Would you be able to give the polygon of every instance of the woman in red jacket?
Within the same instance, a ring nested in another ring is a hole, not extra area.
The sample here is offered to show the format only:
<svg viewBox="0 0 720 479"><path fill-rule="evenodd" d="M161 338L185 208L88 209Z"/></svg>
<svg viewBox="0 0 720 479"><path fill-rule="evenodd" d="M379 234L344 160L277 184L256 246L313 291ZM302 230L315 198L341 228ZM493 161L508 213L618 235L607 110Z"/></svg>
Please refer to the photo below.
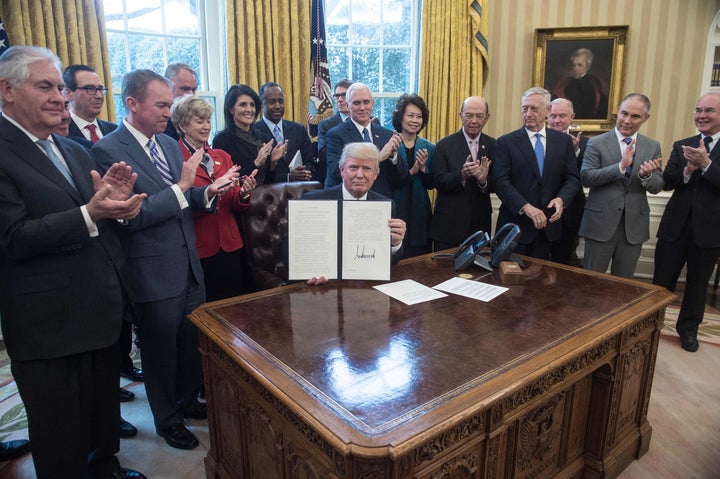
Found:
<svg viewBox="0 0 720 479"><path fill-rule="evenodd" d="M240 171L241 184L229 189L227 193L219 197L215 214L194 213L194 226L197 247L205 276L206 296L207 302L239 295L245 293L242 272L246 269L243 265L241 249L244 245L234 213L248 209L251 191L256 186L255 171L249 172ZM172 106L172 121L180 135L179 144L186 162L197 149L205 149L204 158L198 167L194 185L199 186L209 185L232 169L240 169L234 166L229 154L222 150L209 148L207 141L211 130L210 119L214 108L207 102L196 96L185 96Z"/></svg>

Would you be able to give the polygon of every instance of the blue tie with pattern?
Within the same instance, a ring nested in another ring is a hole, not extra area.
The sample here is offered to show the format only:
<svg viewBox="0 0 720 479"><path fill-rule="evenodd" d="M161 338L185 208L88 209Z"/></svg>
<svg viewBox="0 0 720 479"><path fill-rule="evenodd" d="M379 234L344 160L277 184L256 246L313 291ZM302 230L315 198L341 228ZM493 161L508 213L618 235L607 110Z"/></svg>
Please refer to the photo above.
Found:
<svg viewBox="0 0 720 479"><path fill-rule="evenodd" d="M364 128L362 132L364 142L371 143L372 143L372 141L371 139L367 128Z"/></svg>
<svg viewBox="0 0 720 479"><path fill-rule="evenodd" d="M163 181L168 185L172 185L174 182L171 172L167 163L160 155L157 149L157 145L151 138L147 144L150 152L150 156L152 161L156 167Z"/></svg>
<svg viewBox="0 0 720 479"><path fill-rule="evenodd" d="M48 139L42 140L38 139L36 143L42 148L46 155L51 161L53 164L61 173L64 176L74 189L78 190L67 166L56 154L52 148L51 141Z"/></svg>
<svg viewBox="0 0 720 479"><path fill-rule="evenodd" d="M624 179L625 183L626 183L630 181L633 164L633 162L631 162L626 168L624 174ZM622 140L627 145L629 146L632 141L632 138L628 137L627 137ZM633 153L633 157L634 159L634 155Z"/></svg>
<svg viewBox="0 0 720 479"><path fill-rule="evenodd" d="M541 139L542 137L540 133L536 133L535 136L536 140L534 150L538 166L541 177L542 176L544 167L544 150L543 145Z"/></svg>

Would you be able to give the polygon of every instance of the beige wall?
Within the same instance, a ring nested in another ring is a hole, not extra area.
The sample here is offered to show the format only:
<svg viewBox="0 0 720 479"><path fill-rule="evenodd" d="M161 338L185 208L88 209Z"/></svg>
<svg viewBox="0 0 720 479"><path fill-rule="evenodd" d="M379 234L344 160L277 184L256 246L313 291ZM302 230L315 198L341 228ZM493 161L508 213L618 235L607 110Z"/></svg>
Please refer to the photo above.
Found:
<svg viewBox="0 0 720 479"><path fill-rule="evenodd" d="M520 99L522 92L532 84L533 49L534 30L538 28L629 25L624 72L624 83L621 96L634 90L650 96L652 104L651 117L642 128L641 132L660 141L666 159L669 154L673 141L694 134L691 111L697 98L701 94L707 41L711 23L720 8L720 0L491 0L489 6L489 72L483 94L490 102L492 116L484 132L496 137L521 126ZM612 112L617 108L611 105Z"/></svg>

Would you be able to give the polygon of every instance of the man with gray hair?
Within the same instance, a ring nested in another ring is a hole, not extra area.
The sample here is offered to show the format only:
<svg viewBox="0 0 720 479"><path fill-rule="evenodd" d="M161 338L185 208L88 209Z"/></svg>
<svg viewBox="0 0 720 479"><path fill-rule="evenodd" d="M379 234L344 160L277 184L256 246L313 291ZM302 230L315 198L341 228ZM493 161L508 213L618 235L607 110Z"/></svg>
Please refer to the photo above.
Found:
<svg viewBox="0 0 720 479"><path fill-rule="evenodd" d="M173 98L176 99L188 95L195 95L198 87L197 74L188 64L178 62L168 64L164 77L172 82L172 90ZM176 140L179 140L179 134L169 119L164 133L172 137Z"/></svg>
<svg viewBox="0 0 720 479"><path fill-rule="evenodd" d="M115 454L119 451L118 422L120 415L118 398L119 356L118 341L130 284L126 263L118 236L119 220L132 220L138 215L145 195L131 193L137 177L125 163L109 160L106 174L101 178L88 151L77 143L51 132L61 124L65 110L60 59L43 47L13 46L0 57L0 153L0 311L3 335L17 387L26 409L37 479L65 477L145 478L136 471L121 468Z"/></svg>
<svg viewBox="0 0 720 479"><path fill-rule="evenodd" d="M495 230L510 222L519 226L522 231L516 252L542 259L549 259L551 243L560 239L562 215L565 207L572 201L580 186L572 139L569 135L545 127L545 121L550 112L550 93L543 88L533 87L524 92L521 102L523 127L496 139L494 174L495 191L502 202Z"/></svg>

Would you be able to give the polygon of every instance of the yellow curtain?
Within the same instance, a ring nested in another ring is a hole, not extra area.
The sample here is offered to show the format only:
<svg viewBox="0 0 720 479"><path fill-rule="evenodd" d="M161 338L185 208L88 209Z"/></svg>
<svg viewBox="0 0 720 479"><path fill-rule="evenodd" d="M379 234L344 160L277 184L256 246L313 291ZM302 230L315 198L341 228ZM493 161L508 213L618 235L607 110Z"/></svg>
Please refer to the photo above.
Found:
<svg viewBox="0 0 720 479"><path fill-rule="evenodd" d="M286 109L285 118L304 123L311 79L310 72L310 47L311 27L310 16L311 2L307 0L227 0L227 28L228 40L227 47L229 84L244 83L256 90L267 81L277 82L285 92Z"/></svg>
<svg viewBox="0 0 720 479"><path fill-rule="evenodd" d="M487 4L489 0L470 0L461 2L456 0L427 0L423 2L421 47L422 57L420 71L419 94L426 100L430 113L430 119L424 136L435 141L459 129L460 125L459 113L462 101L467 97L473 95L481 95L486 72L487 52L486 42L487 36Z"/></svg>
<svg viewBox="0 0 720 479"><path fill-rule="evenodd" d="M3 0L0 4L0 14L8 34L10 45L34 45L47 47L59 56L64 66L80 63L90 65L97 73L104 85L111 89L110 63L106 38L102 0ZM100 116L105 119L114 117L114 106L111 92L107 95L104 109Z"/></svg>

